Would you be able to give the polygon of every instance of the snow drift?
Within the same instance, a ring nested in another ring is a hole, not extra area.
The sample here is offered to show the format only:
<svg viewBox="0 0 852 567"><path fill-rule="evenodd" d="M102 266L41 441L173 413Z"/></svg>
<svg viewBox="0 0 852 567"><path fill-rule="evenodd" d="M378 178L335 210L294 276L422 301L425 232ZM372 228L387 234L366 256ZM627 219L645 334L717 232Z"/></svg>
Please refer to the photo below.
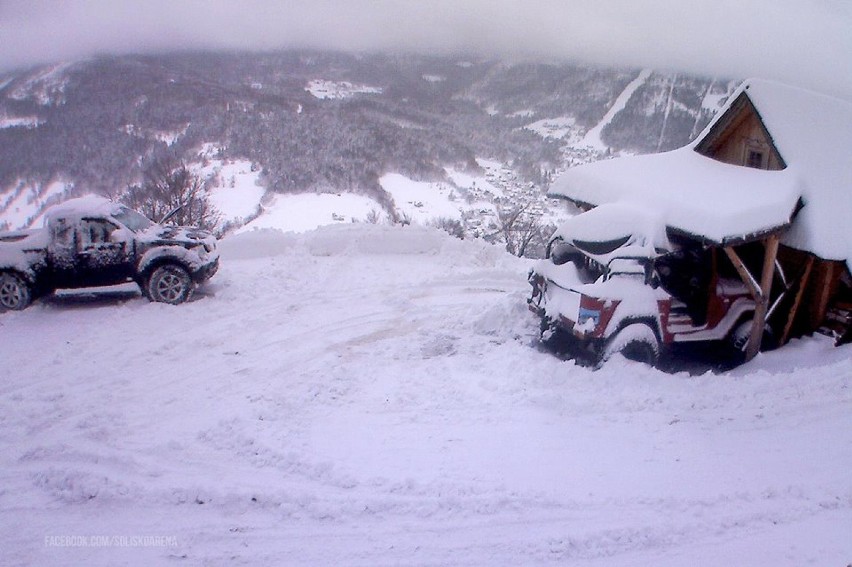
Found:
<svg viewBox="0 0 852 567"><path fill-rule="evenodd" d="M259 229L221 241L223 268L194 301L179 307L148 303L132 289L106 296L65 294L21 312L0 315L0 455L0 524L6 565L214 564L371 565L382 564L527 565L846 564L852 556L851 415L852 351L815 338L798 341L728 374L672 375L617 359L595 373L536 349L537 321L525 308L527 263L479 241L458 241L434 229L344 224L299 235Z"/></svg>

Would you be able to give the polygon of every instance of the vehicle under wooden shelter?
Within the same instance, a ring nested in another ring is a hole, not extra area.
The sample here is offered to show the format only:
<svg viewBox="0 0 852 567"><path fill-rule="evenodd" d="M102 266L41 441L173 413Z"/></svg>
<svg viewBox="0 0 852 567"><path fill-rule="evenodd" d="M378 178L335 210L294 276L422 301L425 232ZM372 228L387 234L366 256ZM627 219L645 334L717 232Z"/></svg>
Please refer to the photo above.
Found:
<svg viewBox="0 0 852 567"><path fill-rule="evenodd" d="M766 80L749 79L734 92L723 109L689 146L661 154L622 157L571 168L552 185L550 196L565 198L585 210L605 203L633 202L658 211L672 240L700 246L712 252L714 270L735 270L755 300L754 323L747 350L747 359L757 354L767 325L780 345L791 338L819 331L833 336L838 343L849 341L852 306L852 228L852 103L806 90Z"/></svg>

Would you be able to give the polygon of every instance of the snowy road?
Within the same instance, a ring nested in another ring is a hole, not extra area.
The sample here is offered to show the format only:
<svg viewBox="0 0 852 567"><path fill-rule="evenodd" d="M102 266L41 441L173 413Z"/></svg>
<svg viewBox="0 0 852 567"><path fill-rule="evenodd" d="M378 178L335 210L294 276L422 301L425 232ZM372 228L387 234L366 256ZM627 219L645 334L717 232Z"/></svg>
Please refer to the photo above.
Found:
<svg viewBox="0 0 852 567"><path fill-rule="evenodd" d="M177 307L148 303L132 293L89 301L66 297L40 303L23 312L0 314L0 551L5 565L285 564L292 565L845 565L852 562L852 350L815 339L796 342L729 374L667 374L618 359L595 373L534 348L537 323L525 309L527 264L480 242L463 242L427 229L352 225L331 227L300 236L260 231L222 241L223 268L196 301Z"/></svg>

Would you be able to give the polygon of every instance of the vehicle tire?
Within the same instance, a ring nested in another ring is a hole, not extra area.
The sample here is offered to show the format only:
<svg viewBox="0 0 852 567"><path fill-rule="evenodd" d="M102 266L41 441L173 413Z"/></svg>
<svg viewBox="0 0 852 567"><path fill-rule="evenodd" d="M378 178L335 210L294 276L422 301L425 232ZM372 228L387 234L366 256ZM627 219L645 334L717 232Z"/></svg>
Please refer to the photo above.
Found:
<svg viewBox="0 0 852 567"><path fill-rule="evenodd" d="M629 360L655 366L659 360L661 347L658 338L649 325L642 323L635 323L626 326L608 339L601 355L600 365L619 353Z"/></svg>
<svg viewBox="0 0 852 567"><path fill-rule="evenodd" d="M20 277L14 274L8 273L2 273L0 276L0 310L23 310L32 302L32 292L29 285Z"/></svg>
<svg viewBox="0 0 852 567"><path fill-rule="evenodd" d="M173 264L167 264L155 269L151 274L145 287L147 296L151 301L172 304L179 304L189 299L193 290L193 282L188 272L183 267Z"/></svg>
<svg viewBox="0 0 852 567"><path fill-rule="evenodd" d="M745 354L747 347L753 324L753 319L748 319L735 326L728 337L728 342L735 354ZM774 334L769 326L765 324L760 351L771 350L776 347Z"/></svg>

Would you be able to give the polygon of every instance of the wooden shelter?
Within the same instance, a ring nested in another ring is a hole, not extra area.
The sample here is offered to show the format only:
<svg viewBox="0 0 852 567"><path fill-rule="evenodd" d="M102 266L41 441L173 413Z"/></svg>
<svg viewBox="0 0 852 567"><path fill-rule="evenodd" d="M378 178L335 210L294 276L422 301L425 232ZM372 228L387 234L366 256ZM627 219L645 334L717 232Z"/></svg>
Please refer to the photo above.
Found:
<svg viewBox="0 0 852 567"><path fill-rule="evenodd" d="M774 82L752 79L743 83L708 127L689 146L662 154L621 158L573 168L555 182L550 195L565 198L587 208L608 202L633 201L658 210L670 233L722 250L754 298L756 310L746 357L754 357L760 347L765 322L770 325L781 344L794 337L818 331L833 335L839 342L849 340L852 305L852 279L849 269L852 262L852 159L852 103ZM779 280L779 271L787 276Z"/></svg>
<svg viewBox="0 0 852 567"><path fill-rule="evenodd" d="M848 334L850 322L849 268L844 261L825 259L815 253L780 244L780 235L773 235L763 240L766 252L759 289L752 289L758 309L755 320L760 323L766 312L772 274L768 268L776 261L794 277L790 287L794 292L786 303L786 317L782 312L774 321L781 345L794 336L821 330L831 332L839 339ZM693 146L699 154L729 164L771 171L779 171L788 168L787 164L771 133L772 124L767 124L750 96L751 87L746 85ZM852 182L845 187L829 192L847 200L852 198ZM759 344L759 338L753 338L750 342L749 358L756 354ZM725 251L737 266L738 259L733 248L727 247ZM813 142L825 145L833 143L828 137ZM815 95L810 103L819 105L823 98ZM808 109L788 108L790 112L808 113ZM758 334L760 328L755 324L754 333ZM834 311L829 319L829 310ZM842 121L843 113L837 117Z"/></svg>

